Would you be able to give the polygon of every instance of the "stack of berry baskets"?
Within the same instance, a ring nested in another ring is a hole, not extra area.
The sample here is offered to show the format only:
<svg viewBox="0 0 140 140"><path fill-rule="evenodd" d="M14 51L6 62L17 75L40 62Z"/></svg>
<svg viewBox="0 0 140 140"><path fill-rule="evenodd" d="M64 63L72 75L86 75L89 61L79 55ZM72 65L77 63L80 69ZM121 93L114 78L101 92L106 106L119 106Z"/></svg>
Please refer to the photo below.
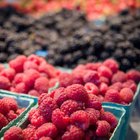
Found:
<svg viewBox="0 0 140 140"><path fill-rule="evenodd" d="M0 138L2 137L6 130L7 130L11 127L18 124L25 116L29 111L29 110L37 104L37 98L25 96L24 95L20 95L9 92L2 90L0 90Z"/></svg>

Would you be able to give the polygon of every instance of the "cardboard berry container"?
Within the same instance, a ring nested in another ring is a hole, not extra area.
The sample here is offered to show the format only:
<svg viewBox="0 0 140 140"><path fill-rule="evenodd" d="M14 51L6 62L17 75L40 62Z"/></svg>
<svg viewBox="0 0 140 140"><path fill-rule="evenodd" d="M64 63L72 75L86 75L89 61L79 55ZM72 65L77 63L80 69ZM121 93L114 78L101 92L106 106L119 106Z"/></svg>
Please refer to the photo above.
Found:
<svg viewBox="0 0 140 140"><path fill-rule="evenodd" d="M7 126L3 127L0 131L0 140L1 138L4 134L6 130L7 130L11 127L18 124L29 111L29 110L37 104L37 98L32 97L27 95L22 94L18 94L11 92L3 90L0 90L0 99L4 98L5 97L10 97L16 100L18 104L19 108L25 108L25 111L18 116L17 118L10 122L9 123Z"/></svg>
<svg viewBox="0 0 140 140"><path fill-rule="evenodd" d="M116 107L122 109L124 109L126 112L124 118L125 116L124 123L124 124L121 131L123 132L123 134L120 140L124 140L126 136L130 120L131 116L132 116L132 112L135 107L136 104L135 104L137 100L139 103L138 99L140 92L140 82L137 87L137 89L134 96L133 100L130 104L126 105L118 104L119 103L104 102L103 105L106 105L112 107Z"/></svg>
<svg viewBox="0 0 140 140"><path fill-rule="evenodd" d="M103 105L103 109L104 107L105 111L108 111L114 114L116 117L118 121L118 125L117 126L112 134L112 135L109 140L119 140L117 139L121 140L122 134L121 136L121 132L124 122L125 111L122 107L122 109L117 107L111 107L107 105ZM22 121L21 121L15 126L21 127L22 129L26 128L29 123L27 117L28 119L28 113L23 117ZM38 107L37 103L33 108L37 108Z"/></svg>

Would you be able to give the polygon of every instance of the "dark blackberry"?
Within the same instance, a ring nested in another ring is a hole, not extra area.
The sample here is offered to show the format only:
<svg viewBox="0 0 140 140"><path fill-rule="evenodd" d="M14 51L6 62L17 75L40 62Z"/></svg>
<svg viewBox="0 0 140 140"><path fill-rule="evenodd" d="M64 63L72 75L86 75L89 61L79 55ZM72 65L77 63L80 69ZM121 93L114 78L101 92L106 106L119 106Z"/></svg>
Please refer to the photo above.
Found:
<svg viewBox="0 0 140 140"><path fill-rule="evenodd" d="M125 16L129 14L129 9L125 9L121 11L120 10L120 15L123 16Z"/></svg>
<svg viewBox="0 0 140 140"><path fill-rule="evenodd" d="M124 56L123 51L120 49L116 49L114 53L113 52L113 57L118 60L121 61L121 60Z"/></svg>
<svg viewBox="0 0 140 140"><path fill-rule="evenodd" d="M116 44L112 41L107 41L106 40L105 45L104 47L106 51L111 52L115 50L116 46Z"/></svg>
<svg viewBox="0 0 140 140"><path fill-rule="evenodd" d="M100 55L101 60L104 60L110 57L110 54L107 52L102 52Z"/></svg>
<svg viewBox="0 0 140 140"><path fill-rule="evenodd" d="M72 58L74 62L75 62L80 59L83 57L81 56L83 56L81 51L77 51L73 53Z"/></svg>
<svg viewBox="0 0 140 140"><path fill-rule="evenodd" d="M0 62L3 63L7 61L7 59L8 55L6 53L2 52L0 52Z"/></svg>
<svg viewBox="0 0 140 140"><path fill-rule="evenodd" d="M136 55L134 51L133 53L133 50L128 49L125 53L125 57L130 61L135 61L136 59Z"/></svg>
<svg viewBox="0 0 140 140"><path fill-rule="evenodd" d="M125 58L121 60L121 64L120 68L125 71L127 71L127 69L130 69L132 65L130 61L127 59Z"/></svg>

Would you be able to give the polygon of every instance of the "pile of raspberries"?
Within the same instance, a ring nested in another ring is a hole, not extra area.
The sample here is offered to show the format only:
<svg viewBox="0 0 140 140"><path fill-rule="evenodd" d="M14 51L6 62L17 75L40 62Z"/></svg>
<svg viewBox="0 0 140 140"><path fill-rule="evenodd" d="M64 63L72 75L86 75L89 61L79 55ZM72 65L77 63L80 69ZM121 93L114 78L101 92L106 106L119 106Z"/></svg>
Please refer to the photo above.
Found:
<svg viewBox="0 0 140 140"><path fill-rule="evenodd" d="M18 93L23 93L35 96L39 96L40 94L44 92L48 92L48 89L53 86L54 86L55 82L53 79L58 75L59 75L59 71L55 69L52 65L48 64L44 59L33 54L28 57L27 57L23 55L17 57L9 62L9 67L5 69L3 65L0 65L0 89L9 90Z"/></svg>
<svg viewBox="0 0 140 140"><path fill-rule="evenodd" d="M3 97L5 98L0 99L0 130L7 125L8 125L8 123L17 118L25 109L26 108L19 108L18 105L17 101L15 99L7 97Z"/></svg>
<svg viewBox="0 0 140 140"><path fill-rule="evenodd" d="M62 73L57 77L59 82L59 86L62 87L66 87L73 84L79 84L83 85L87 92L87 93L92 94L98 98L101 102L107 101L108 102L113 102L123 104L128 104L131 102L132 102L134 94L135 93L137 89L137 85L140 81L140 72L135 70L129 70L129 71L125 73L125 72L119 70L119 66L117 62L115 60L111 59L108 59L103 62L93 63L88 63L84 65L79 65L74 69L73 69L71 73Z"/></svg>
<svg viewBox="0 0 140 140"><path fill-rule="evenodd" d="M29 122L25 130L15 126L10 128L9 130L5 132L4 136L4 140L108 140L116 127L118 122L117 118L111 113L104 110L102 107L100 100L98 100L97 96L91 93L88 93L83 85L78 84L74 84L65 88L61 87L48 93L49 94L43 93L39 98L38 105L39 105L37 109L33 109L29 112L28 119Z"/></svg>

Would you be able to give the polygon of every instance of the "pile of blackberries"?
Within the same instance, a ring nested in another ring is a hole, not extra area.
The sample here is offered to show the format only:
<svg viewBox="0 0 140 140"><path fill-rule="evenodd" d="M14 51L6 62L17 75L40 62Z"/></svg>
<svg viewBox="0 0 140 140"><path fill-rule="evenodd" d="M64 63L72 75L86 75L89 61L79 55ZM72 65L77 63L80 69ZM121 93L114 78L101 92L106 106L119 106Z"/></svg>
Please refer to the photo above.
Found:
<svg viewBox="0 0 140 140"><path fill-rule="evenodd" d="M97 26L91 22L87 21L86 17L84 13L73 10L68 10L64 9L56 13L48 13L40 18L36 19L28 15L22 14L18 12L13 8L9 6L5 8L0 8L0 62L6 62L10 60L16 56L20 54L29 55L36 52L38 50L48 51L46 58L48 62L56 66L59 66L71 68L75 67L78 64L83 64L89 62L93 62L105 60L106 58L110 57L114 58L119 61L121 70L126 70L132 68L140 69L140 31L140 8L133 11L127 10L123 10L121 13L114 17L108 17L105 23L104 22L101 26Z"/></svg>

